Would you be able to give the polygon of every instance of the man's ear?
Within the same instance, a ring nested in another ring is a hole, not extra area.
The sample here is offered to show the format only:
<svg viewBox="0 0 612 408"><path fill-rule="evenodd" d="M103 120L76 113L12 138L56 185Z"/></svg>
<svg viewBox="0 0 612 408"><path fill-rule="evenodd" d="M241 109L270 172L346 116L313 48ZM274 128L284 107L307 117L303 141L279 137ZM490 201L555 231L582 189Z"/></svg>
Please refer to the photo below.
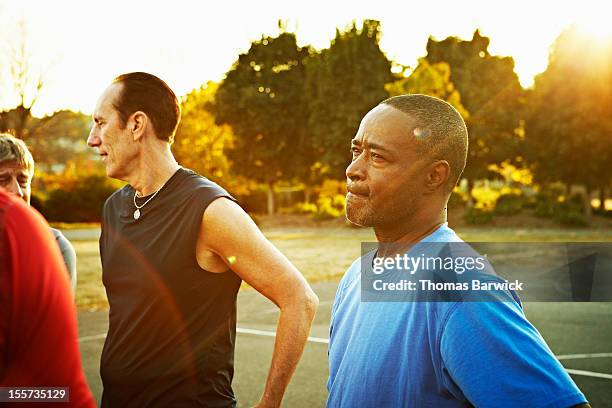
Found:
<svg viewBox="0 0 612 408"><path fill-rule="evenodd" d="M450 174L450 167L449 163L445 160L437 160L429 165L426 169L426 187L429 192L433 192L446 184L449 178Z"/></svg>
<svg viewBox="0 0 612 408"><path fill-rule="evenodd" d="M130 118L128 122L128 127L131 132L133 136L133 140L137 141L143 138L149 121L147 116L143 111L138 111L133 113Z"/></svg>

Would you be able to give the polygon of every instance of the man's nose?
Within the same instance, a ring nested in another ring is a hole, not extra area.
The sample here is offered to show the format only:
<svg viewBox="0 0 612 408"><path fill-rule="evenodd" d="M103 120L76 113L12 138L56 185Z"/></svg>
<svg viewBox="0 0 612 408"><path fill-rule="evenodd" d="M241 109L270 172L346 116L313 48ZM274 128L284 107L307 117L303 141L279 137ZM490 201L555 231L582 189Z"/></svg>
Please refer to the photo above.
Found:
<svg viewBox="0 0 612 408"><path fill-rule="evenodd" d="M350 181L364 180L366 176L365 163L364 164L363 154L361 154L351 162L348 166L346 170L346 176Z"/></svg>
<svg viewBox="0 0 612 408"><path fill-rule="evenodd" d="M95 130L95 125L90 131L90 132L87 139L87 145L91 147L95 147L100 145L100 139Z"/></svg>

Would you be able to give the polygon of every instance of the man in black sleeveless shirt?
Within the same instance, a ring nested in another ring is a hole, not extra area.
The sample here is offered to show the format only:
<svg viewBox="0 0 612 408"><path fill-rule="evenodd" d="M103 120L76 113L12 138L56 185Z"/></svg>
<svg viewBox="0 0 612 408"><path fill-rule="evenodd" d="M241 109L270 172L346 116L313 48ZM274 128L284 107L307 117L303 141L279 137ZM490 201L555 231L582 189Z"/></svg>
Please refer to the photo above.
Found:
<svg viewBox="0 0 612 408"><path fill-rule="evenodd" d="M272 361L264 391L258 406L279 406L306 342L318 300L301 274L261 233L249 217L221 187L188 169L180 168L169 149L181 114L176 95L161 79L146 73L131 73L118 76L101 96L93 114L94 124L87 141L89 146L97 148L109 176L130 183L110 196L104 207L100 247L104 282L110 306L109 329L101 359L101 375L104 387L101 407L231 407L237 404L231 387L236 329L236 298L242 279L278 305L281 311Z"/></svg>

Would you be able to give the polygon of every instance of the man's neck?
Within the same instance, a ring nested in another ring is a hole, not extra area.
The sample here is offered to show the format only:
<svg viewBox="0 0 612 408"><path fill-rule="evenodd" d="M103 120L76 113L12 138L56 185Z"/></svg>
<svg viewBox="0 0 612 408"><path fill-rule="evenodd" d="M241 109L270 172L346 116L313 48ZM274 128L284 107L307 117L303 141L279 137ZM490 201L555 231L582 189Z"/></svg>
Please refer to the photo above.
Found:
<svg viewBox="0 0 612 408"><path fill-rule="evenodd" d="M150 151L139 159L138 170L127 181L136 191L140 197L149 195L159 190L172 176L180 168L169 149L161 151Z"/></svg>
<svg viewBox="0 0 612 408"><path fill-rule="evenodd" d="M435 231L446 222L446 213L444 210L434 216L424 219L420 217L415 217L403 223L400 223L388 228L375 228L375 233L383 256L389 256L398 253L404 253L411 247Z"/></svg>

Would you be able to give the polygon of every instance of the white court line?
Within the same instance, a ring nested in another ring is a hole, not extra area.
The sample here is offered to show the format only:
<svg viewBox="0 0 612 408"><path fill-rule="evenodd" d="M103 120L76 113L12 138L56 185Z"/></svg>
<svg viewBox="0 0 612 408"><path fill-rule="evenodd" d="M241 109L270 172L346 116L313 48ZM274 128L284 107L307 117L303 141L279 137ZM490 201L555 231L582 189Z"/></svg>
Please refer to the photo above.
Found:
<svg viewBox="0 0 612 408"><path fill-rule="evenodd" d="M590 354L575 354L561 355L555 356L559 360L582 359L591 358L601 358L612 357L612 353L594 353Z"/></svg>
<svg viewBox="0 0 612 408"><path fill-rule="evenodd" d="M612 380L612 375L610 374L601 373L588 371L581 370L569 369L564 369L570 374L585 376L607 379L608 379Z"/></svg>
<svg viewBox="0 0 612 408"><path fill-rule="evenodd" d="M276 333L272 331L265 331L253 329L243 328L238 327L236 330L237 333L250 334L263 336L274 337L276 336ZM106 333L96 335L80 337L78 342L85 342L102 339L106 337ZM308 341L310 342L328 344L330 339L316 337L308 337Z"/></svg>
<svg viewBox="0 0 612 408"><path fill-rule="evenodd" d="M589 371L564 368L570 374L599 378L608 379L612 380L612 374L601 373ZM560 360L568 359L591 358L599 358L612 357L612 353L595 353L591 354L581 354L565 355L555 356ZM236 328L237 333L257 335L269 337L276 337L276 332L244 328ZM86 342L106 338L106 333L91 336L87 336L79 338L79 342ZM329 343L329 339L317 337L308 337L308 341L314 343L327 344Z"/></svg>
<svg viewBox="0 0 612 408"><path fill-rule="evenodd" d="M253 329L241 328L236 328L237 333L249 334L265 336L272 337L276 337L276 333L271 331L265 331ZM315 337L308 337L308 342L319 343L328 344L330 339Z"/></svg>
<svg viewBox="0 0 612 408"><path fill-rule="evenodd" d="M280 310L278 307L274 307L274 308L267 309L260 312L258 313L265 314L272 314L280 312ZM332 301L320 301L319 303L319 307L322 306L330 304L332 304Z"/></svg>
<svg viewBox="0 0 612 408"><path fill-rule="evenodd" d="M78 340L80 341L78 342L86 342L95 340L102 339L106 338L106 333L102 333L104 334L99 334L97 335L80 337Z"/></svg>

